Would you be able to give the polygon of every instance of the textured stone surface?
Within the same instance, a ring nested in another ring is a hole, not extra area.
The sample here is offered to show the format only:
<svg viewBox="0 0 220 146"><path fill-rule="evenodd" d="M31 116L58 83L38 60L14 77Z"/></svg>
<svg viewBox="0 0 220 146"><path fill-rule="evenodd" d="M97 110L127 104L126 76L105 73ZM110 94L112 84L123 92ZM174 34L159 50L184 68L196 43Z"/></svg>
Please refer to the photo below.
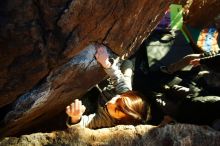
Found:
<svg viewBox="0 0 220 146"><path fill-rule="evenodd" d="M153 30L165 11L173 0L163 1L165 0L140 0L136 1L132 0L123 1L117 0L30 0L8 0L0 2L0 96L0 114L1 112L0 136L10 136L15 135L27 129L32 132L35 132L32 128L37 126L43 128L46 126L45 121L56 118L74 98L79 98L98 82L102 80L105 75L103 71L94 59L95 50L92 46L86 47L93 42L105 43L117 54L121 56L129 56L133 54L141 43L150 33ZM189 10L186 14L187 22L194 24L203 23L199 20L208 20L212 21L213 17L218 13L219 1L215 0L207 1L195 1L189 0L186 6ZM184 3L184 0L176 0L174 1ZM52 139L59 144L59 135L57 140ZM182 130L177 128L177 132ZM19 142L19 139L14 138Z"/></svg>
<svg viewBox="0 0 220 146"><path fill-rule="evenodd" d="M127 1L111 0L75 0L71 1L67 0L9 0L0 2L0 62L0 107L10 104L19 96L31 89L51 72L55 68L65 63L77 54L89 44L93 42L107 43L112 48L114 52L122 56L128 53L133 54L142 41L146 38L161 18L163 13L167 8L171 0L167 1L160 0L156 1L152 0Z"/></svg>
<svg viewBox="0 0 220 146"><path fill-rule="evenodd" d="M18 137L8 137L0 140L0 146L9 146L20 145L24 146L29 145L80 145L84 146L89 145L102 145L117 146L119 145L134 146L184 146L182 145L193 146L215 146L220 145L220 132L215 131L207 127L183 124L178 124L174 125L167 125L163 127L159 127L147 125L131 126L119 126L111 128L105 128L97 130L93 130L85 128L75 127L66 131L60 131L49 133L37 133L29 135L25 135Z"/></svg>
<svg viewBox="0 0 220 146"><path fill-rule="evenodd" d="M218 0L188 0L186 5L185 6L185 14L184 18L186 23L189 24L194 27L206 27L214 24L214 19L219 13L220 15L220 1Z"/></svg>
<svg viewBox="0 0 220 146"><path fill-rule="evenodd" d="M14 104L12 109L5 115L4 120L5 125L1 130L1 136L15 134L21 130L31 126L31 125L35 125L58 114L63 111L68 104L75 99L81 97L83 93L86 93L96 82L101 80L104 76L104 72L97 64L96 60L94 56L96 51L93 45L90 45L75 57L65 64L52 71L45 80L41 82L41 84L37 86L28 92L18 98ZM96 77L97 78L91 77L91 74ZM65 123L65 119L63 122Z"/></svg>
<svg viewBox="0 0 220 146"><path fill-rule="evenodd" d="M117 54L121 56L125 55L129 56L134 53L143 40L147 37L157 24L172 0L167 1L161 0L140 0L136 1L130 0L126 1L116 0L31 0L9 0L0 2L0 71L0 109L1 116L0 135L3 136L16 134L25 129L31 129L34 125L43 126L44 120L49 119L59 114L74 98L78 98L85 93L105 76L100 67L94 60L93 56L95 51L83 53L78 56L79 52L83 50L93 42L105 43Z"/></svg>

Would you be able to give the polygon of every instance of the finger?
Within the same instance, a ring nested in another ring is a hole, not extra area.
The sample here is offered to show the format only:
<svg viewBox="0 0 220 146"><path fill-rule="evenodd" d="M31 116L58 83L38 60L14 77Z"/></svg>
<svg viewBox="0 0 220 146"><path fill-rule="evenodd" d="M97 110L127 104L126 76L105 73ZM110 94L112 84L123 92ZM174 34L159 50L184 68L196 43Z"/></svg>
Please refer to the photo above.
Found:
<svg viewBox="0 0 220 146"><path fill-rule="evenodd" d="M100 53L100 49L98 48L95 55L96 58L99 58Z"/></svg>
<svg viewBox="0 0 220 146"><path fill-rule="evenodd" d="M98 48L97 47L96 54L99 54L100 50L100 48Z"/></svg>
<svg viewBox="0 0 220 146"><path fill-rule="evenodd" d="M82 104L81 112L84 113L86 109L87 108L83 105Z"/></svg>
<svg viewBox="0 0 220 146"><path fill-rule="evenodd" d="M105 54L107 53L106 49L104 48L106 47L102 47L102 53Z"/></svg>
<svg viewBox="0 0 220 146"><path fill-rule="evenodd" d="M75 102L71 103L70 108L70 109L71 114L74 110L75 103L73 103Z"/></svg>
<svg viewBox="0 0 220 146"><path fill-rule="evenodd" d="M105 46L102 47L103 52L107 53L107 50Z"/></svg>
<svg viewBox="0 0 220 146"><path fill-rule="evenodd" d="M80 101L80 109L79 109L81 114L83 114L85 110L85 107L82 103L82 101Z"/></svg>
<svg viewBox="0 0 220 146"><path fill-rule="evenodd" d="M98 53L100 53L102 49L100 48L102 47L98 47L97 50Z"/></svg>
<svg viewBox="0 0 220 146"><path fill-rule="evenodd" d="M79 103L79 100L77 99L76 98L75 103L74 110L75 112L79 110L79 105L78 107Z"/></svg>
<svg viewBox="0 0 220 146"><path fill-rule="evenodd" d="M66 112L69 116L70 110L70 106L67 106L66 108Z"/></svg>
<svg viewBox="0 0 220 146"><path fill-rule="evenodd" d="M100 49L100 52L103 52L103 47L101 45L99 49Z"/></svg>
<svg viewBox="0 0 220 146"><path fill-rule="evenodd" d="M78 106L80 110L82 106L82 101L80 100L79 99Z"/></svg>

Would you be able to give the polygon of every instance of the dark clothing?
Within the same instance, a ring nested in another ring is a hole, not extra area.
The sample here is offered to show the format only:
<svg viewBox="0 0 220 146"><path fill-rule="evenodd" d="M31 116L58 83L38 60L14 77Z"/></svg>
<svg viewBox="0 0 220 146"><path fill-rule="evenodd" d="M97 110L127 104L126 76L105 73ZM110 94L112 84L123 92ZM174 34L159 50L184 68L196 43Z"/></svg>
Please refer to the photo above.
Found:
<svg viewBox="0 0 220 146"><path fill-rule="evenodd" d="M200 125L207 124L212 125L212 122L220 118L220 111L219 113L220 107L220 97L218 96L197 96L199 97L185 98L184 98L178 108L177 115L175 118L180 122L185 123L199 124Z"/></svg>
<svg viewBox="0 0 220 146"><path fill-rule="evenodd" d="M217 72L220 72L220 53L217 54L217 55L205 57L200 59L200 64L203 65L207 66L209 69Z"/></svg>
<svg viewBox="0 0 220 146"><path fill-rule="evenodd" d="M212 125L212 122L220 118L220 113L218 112L220 109L220 96L211 94L203 94L203 87L198 86L197 81L198 79L196 78L199 70L199 68L194 68L189 72L178 72L172 75L163 73L159 71L157 73L156 71L152 72L149 69L147 56L142 56L146 54L142 52L139 55L140 57L136 59L136 65L134 83L135 87L143 93L148 97L149 97L152 103L152 120L148 123L155 125L160 124L161 120L163 119L164 115L169 115L174 118L178 122L182 123L203 124L207 124ZM188 87L188 89L183 90L183 88L173 88L174 85L178 85ZM169 85L165 89L161 88L165 85ZM198 58L204 58L205 57L195 56ZM141 65L147 65L143 67ZM207 54L207 56L212 54Z"/></svg>

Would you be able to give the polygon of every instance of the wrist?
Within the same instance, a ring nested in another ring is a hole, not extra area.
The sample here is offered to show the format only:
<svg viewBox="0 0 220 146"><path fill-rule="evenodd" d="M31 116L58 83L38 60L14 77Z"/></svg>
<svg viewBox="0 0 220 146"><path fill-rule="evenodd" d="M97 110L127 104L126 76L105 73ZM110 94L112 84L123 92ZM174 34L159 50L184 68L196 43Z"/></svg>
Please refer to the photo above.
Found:
<svg viewBox="0 0 220 146"><path fill-rule="evenodd" d="M110 68L112 64L108 61L107 60L105 68Z"/></svg>
<svg viewBox="0 0 220 146"><path fill-rule="evenodd" d="M105 63L104 63L101 65L105 68L110 68L112 64L111 63L109 60L106 60Z"/></svg>
<svg viewBox="0 0 220 146"><path fill-rule="evenodd" d="M82 116L72 116L70 117L71 119L71 123L78 123L80 121L81 117Z"/></svg>

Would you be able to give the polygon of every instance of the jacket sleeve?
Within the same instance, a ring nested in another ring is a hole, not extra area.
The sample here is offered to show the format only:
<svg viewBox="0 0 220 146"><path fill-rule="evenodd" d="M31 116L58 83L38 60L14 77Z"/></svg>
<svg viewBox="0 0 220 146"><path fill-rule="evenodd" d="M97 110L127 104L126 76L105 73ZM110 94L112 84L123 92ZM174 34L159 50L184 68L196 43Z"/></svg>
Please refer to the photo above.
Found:
<svg viewBox="0 0 220 146"><path fill-rule="evenodd" d="M91 122L95 116L97 114L93 113L95 114L91 114L87 116L88 115L83 115L78 123L73 123L75 124L71 123L71 119L69 116L67 119L66 124L68 128L70 128L75 125L79 125L83 127L87 127L90 128L88 127Z"/></svg>
<svg viewBox="0 0 220 146"><path fill-rule="evenodd" d="M78 123L73 124L71 123L71 119L69 116L66 122L67 127L70 128L76 125L83 127L90 128L90 129L94 129L106 127L111 127L115 125L114 122L114 121L108 114L106 110L105 110L101 107L99 107L98 112L93 114L87 115L83 115L81 119Z"/></svg>
<svg viewBox="0 0 220 146"><path fill-rule="evenodd" d="M106 69L104 69L106 73L110 76L111 80L112 81L118 95L119 94L123 93L130 90L131 90L129 85L127 85L126 80L126 79L119 68L119 66L117 66L117 61L116 63L115 59L111 67Z"/></svg>
<svg viewBox="0 0 220 146"><path fill-rule="evenodd" d="M205 57L200 59L200 64L205 65L212 70L218 72L220 72L220 54L217 54L217 55Z"/></svg>

